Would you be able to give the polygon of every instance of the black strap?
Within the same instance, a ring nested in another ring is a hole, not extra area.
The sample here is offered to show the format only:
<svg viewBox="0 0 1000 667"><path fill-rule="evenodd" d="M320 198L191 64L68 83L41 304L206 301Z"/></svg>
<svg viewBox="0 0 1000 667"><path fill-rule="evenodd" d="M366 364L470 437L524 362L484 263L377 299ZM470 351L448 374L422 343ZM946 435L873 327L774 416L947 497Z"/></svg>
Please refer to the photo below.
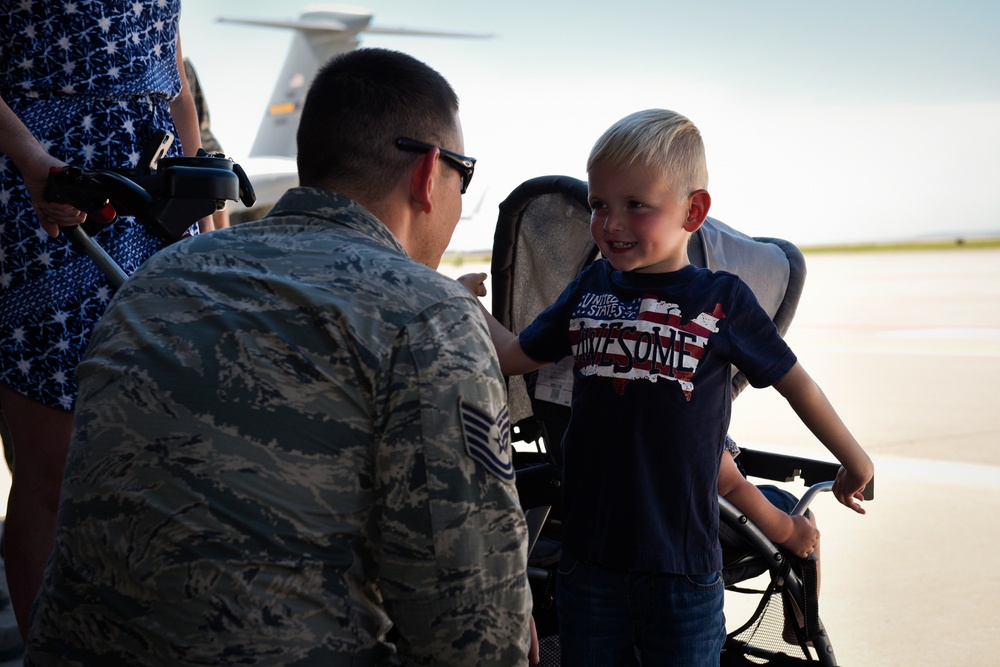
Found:
<svg viewBox="0 0 1000 667"><path fill-rule="evenodd" d="M811 640L820 634L821 630L819 622L818 601L818 587L817 560L815 555L798 561L797 566L803 589L802 612L804 620L804 628L807 640Z"/></svg>

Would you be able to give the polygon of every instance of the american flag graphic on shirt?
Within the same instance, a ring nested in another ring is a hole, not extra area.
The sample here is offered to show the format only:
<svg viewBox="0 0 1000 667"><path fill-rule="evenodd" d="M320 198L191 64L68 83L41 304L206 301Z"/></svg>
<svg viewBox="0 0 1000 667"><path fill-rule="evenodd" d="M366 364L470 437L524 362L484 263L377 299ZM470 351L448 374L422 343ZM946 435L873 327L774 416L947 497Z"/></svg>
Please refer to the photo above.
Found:
<svg viewBox="0 0 1000 667"><path fill-rule="evenodd" d="M594 375L619 380L676 381L689 401L694 388L694 376L711 334L718 332L718 322L726 316L718 303L712 313L703 312L685 320L679 305L649 297L624 302L609 294L588 294L582 299L570 322L570 334L577 368L584 375Z"/></svg>

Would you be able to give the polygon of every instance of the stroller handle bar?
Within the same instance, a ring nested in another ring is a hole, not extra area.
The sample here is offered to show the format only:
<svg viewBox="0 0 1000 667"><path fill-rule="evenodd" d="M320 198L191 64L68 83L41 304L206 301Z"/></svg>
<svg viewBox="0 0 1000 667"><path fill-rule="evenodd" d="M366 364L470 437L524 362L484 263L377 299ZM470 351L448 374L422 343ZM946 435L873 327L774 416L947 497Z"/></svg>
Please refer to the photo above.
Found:
<svg viewBox="0 0 1000 667"><path fill-rule="evenodd" d="M112 287L118 289L124 284L128 277L124 270L115 262L113 258L86 233L81 226L67 227L62 230L82 251L90 257L107 278Z"/></svg>
<svg viewBox="0 0 1000 667"><path fill-rule="evenodd" d="M136 217L169 243L178 240L192 224L225 206L226 200L238 200L251 207L257 200L252 187L242 167L220 153L209 155L199 148L199 155L195 157L161 158L157 163L157 169L122 170L86 170L73 165L51 170L46 186L45 197L51 201L67 203L88 214L91 223L99 225L111 224L119 211Z"/></svg>
<svg viewBox="0 0 1000 667"><path fill-rule="evenodd" d="M825 481L816 483L808 487L807 489L790 513L793 516L799 516L803 515L816 495L822 492L828 492L832 491L833 485L833 481Z"/></svg>
<svg viewBox="0 0 1000 667"><path fill-rule="evenodd" d="M105 170L86 170L73 165L51 170L44 195L48 200L69 204L89 215L83 226L62 229L78 248L91 257L116 289L123 284L127 276L108 253L92 240L91 236L116 220L119 212L133 216L168 244L180 240L193 224L225 206L226 200L238 200L248 207L257 201L252 185L240 165L220 153L208 154L200 149L197 157L160 158L152 168L125 171Z"/></svg>

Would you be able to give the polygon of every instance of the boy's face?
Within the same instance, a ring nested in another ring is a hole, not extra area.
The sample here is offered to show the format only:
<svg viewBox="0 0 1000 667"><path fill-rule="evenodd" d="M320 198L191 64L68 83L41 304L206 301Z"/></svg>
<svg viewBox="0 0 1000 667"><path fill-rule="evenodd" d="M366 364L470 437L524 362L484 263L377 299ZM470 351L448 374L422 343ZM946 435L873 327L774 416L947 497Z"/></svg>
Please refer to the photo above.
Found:
<svg viewBox="0 0 1000 667"><path fill-rule="evenodd" d="M697 211L698 205L693 205L693 197L677 194L662 173L642 165L619 167L598 161L588 173L589 203L592 209L591 233L602 253L617 270L656 273L675 271L688 265L687 244L690 234L699 227L708 211ZM707 198L707 192L698 190Z"/></svg>

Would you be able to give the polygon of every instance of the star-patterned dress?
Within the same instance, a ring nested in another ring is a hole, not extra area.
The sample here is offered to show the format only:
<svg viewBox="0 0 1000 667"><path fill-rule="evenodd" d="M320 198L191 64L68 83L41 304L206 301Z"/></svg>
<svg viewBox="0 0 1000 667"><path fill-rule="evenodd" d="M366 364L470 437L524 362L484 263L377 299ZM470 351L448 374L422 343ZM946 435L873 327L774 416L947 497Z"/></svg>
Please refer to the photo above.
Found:
<svg viewBox="0 0 1000 667"><path fill-rule="evenodd" d="M135 167L151 135L160 127L176 135L168 104L181 90L175 53L181 0L12 0L0 4L0 95L49 153L68 163L90 169ZM76 395L75 371L96 322L102 315L113 290L91 259L73 248L65 233L52 240L40 227L18 169L8 157L0 153L0 382L28 397L56 408L72 410ZM133 218L120 218L95 237L128 274L163 245L160 241ZM180 141L176 139L170 154L180 154Z"/></svg>

